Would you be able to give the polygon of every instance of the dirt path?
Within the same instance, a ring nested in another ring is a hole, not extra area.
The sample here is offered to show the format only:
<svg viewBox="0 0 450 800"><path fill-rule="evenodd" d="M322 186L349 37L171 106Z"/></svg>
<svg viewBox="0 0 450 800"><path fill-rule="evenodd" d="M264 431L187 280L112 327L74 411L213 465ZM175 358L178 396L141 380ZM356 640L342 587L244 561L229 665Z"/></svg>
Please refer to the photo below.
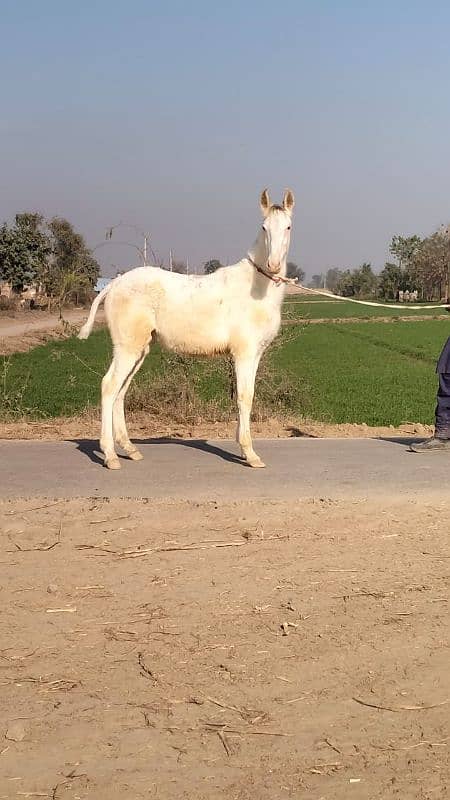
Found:
<svg viewBox="0 0 450 800"><path fill-rule="evenodd" d="M59 318L58 314L48 314L45 312L23 312L14 317L0 316L0 338L15 337L34 331L52 330L60 324ZM64 312L64 319L73 324L79 322L86 317L88 312L84 309L76 309Z"/></svg>
<svg viewBox="0 0 450 800"><path fill-rule="evenodd" d="M57 338L65 334L64 327L57 314L48 314L44 312L28 311L20 313L15 317L0 315L0 355L7 355L17 352L24 352L46 341L50 338ZM76 309L64 311L64 321L70 325L78 326L88 316L88 309ZM103 317L103 311L98 314L97 324L102 323Z"/></svg>
<svg viewBox="0 0 450 800"><path fill-rule="evenodd" d="M46 797L61 800L193 800L391 800L444 800L450 788L448 552L449 503L415 503L376 506L365 502L329 502L206 504L72 500L50 505L34 501L0 504L2 595L0 670L1 707L0 788L1 798Z"/></svg>
<svg viewBox="0 0 450 800"><path fill-rule="evenodd" d="M303 324L350 324L359 323L363 324L372 323L412 322L421 322L433 320L440 320L449 319L448 314L405 316L393 317L395 316L353 317L323 318L309 318L307 314L303 317L300 316L296 319L285 318L282 322L283 326Z"/></svg>
<svg viewBox="0 0 450 800"><path fill-rule="evenodd" d="M300 418L269 418L261 422L256 421L252 423L252 433L255 438L322 438L326 437L339 438L412 437L426 438L432 434L434 428L420 423L406 423L398 427L390 426L371 427L365 424L347 423L333 425ZM97 409L76 417L63 417L31 422L22 421L7 423L0 423L0 439L18 439L56 441L75 439L98 439L100 427L100 417ZM236 421L185 425L163 422L160 417L152 417L149 413L134 413L128 416L127 422L131 438L165 437L188 438L215 438L234 439L236 430Z"/></svg>

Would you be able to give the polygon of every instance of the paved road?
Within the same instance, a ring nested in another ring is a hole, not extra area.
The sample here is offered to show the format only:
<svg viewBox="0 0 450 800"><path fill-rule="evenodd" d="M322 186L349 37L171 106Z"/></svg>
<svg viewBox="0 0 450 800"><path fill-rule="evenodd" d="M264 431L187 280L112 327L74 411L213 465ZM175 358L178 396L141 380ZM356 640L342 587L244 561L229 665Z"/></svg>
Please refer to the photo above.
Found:
<svg viewBox="0 0 450 800"><path fill-rule="evenodd" d="M423 497L446 499L450 461L450 454L417 455L407 451L408 440L326 439L289 439L285 440L258 440L255 447L269 466L264 470L254 470L244 466L237 457L236 444L227 441L147 440L140 444L144 457L142 462L131 462L123 459L121 471L109 471L102 467L96 441L47 442L31 441L0 441L0 497L137 497L206 500L299 499L313 496L326 498Z"/></svg>

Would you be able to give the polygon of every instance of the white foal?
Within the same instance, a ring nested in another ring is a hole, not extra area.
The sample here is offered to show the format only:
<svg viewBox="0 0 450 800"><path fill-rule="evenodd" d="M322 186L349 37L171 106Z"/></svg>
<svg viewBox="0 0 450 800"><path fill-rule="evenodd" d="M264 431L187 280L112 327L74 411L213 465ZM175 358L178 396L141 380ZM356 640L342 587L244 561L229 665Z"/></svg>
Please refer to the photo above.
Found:
<svg viewBox="0 0 450 800"><path fill-rule="evenodd" d="M164 347L183 353L211 355L226 352L231 353L235 367L239 418L237 436L243 458L252 468L265 466L253 449L250 431L250 417L254 393L255 378L261 355L277 334L281 323L281 308L286 280L286 263L289 245L294 196L290 189L285 192L282 206L271 205L268 192L263 190L260 201L264 222L256 240L246 257L234 265L222 268L208 276L182 275L154 267L136 268L116 278L99 295L93 303L87 321L80 331L79 338L86 339L91 332L98 306L104 299L106 316L114 350L112 363L102 382L102 420L100 444L107 468L120 469L120 463L115 450L115 441L132 460L141 460L141 454L129 439L124 416L124 398L130 383L149 351L151 339L154 333Z"/></svg>

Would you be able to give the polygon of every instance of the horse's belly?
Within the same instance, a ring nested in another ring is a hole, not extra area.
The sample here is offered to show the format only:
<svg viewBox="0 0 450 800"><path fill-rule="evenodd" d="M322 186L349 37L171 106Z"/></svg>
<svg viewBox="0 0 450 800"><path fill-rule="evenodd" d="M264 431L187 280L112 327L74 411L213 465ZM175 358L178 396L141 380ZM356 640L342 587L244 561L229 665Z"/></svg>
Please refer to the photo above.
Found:
<svg viewBox="0 0 450 800"><path fill-rule="evenodd" d="M183 314L169 320L163 318L159 320L156 329L158 339L165 348L188 354L211 354L225 351L228 347L228 332L222 320L213 320L210 315L202 315L198 317Z"/></svg>

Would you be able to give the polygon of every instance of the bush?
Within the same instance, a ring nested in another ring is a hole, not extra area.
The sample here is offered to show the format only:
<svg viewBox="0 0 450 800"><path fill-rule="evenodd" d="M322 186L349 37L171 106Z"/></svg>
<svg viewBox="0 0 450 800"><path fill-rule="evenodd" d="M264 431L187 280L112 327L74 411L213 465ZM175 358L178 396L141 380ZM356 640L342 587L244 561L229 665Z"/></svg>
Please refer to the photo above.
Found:
<svg viewBox="0 0 450 800"><path fill-rule="evenodd" d="M10 295L9 297L5 295L0 295L0 311L16 311L19 306L19 299L17 295Z"/></svg>
<svg viewBox="0 0 450 800"><path fill-rule="evenodd" d="M224 356L213 359L205 359L164 352L161 370L132 383L126 398L127 409L131 412L144 412L163 419L169 418L174 423L200 424L204 422L230 421L236 419L237 405L234 372L231 358ZM273 416L283 416L296 410L298 405L298 381L291 375L278 372L263 358L258 371L252 415L252 420L261 422Z"/></svg>

